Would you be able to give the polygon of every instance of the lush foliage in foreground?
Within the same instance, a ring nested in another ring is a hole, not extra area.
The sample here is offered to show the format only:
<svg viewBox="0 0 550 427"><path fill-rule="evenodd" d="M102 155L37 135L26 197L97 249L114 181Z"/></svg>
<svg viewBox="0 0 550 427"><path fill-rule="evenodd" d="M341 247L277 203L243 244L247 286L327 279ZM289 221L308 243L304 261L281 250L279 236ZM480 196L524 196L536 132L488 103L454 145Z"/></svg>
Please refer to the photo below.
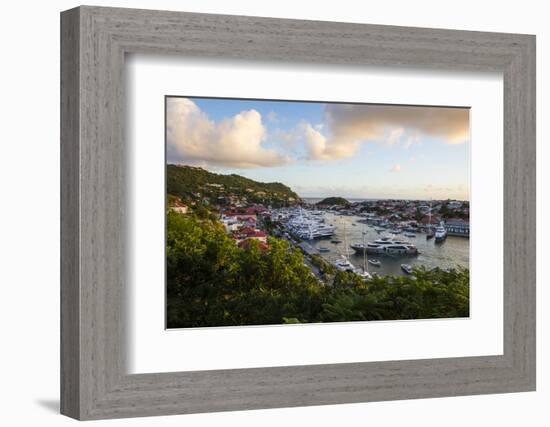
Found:
<svg viewBox="0 0 550 427"><path fill-rule="evenodd" d="M303 255L296 249L292 249L286 241L271 238L269 250L263 252L254 245L247 249L239 249L218 222L189 215L183 215L168 211L167 216L167 302L168 328L190 327L345 321L464 317L469 315L469 270L416 270L414 276L400 277L379 277L364 283L357 275L339 272L332 276L329 285L322 284L304 263Z"/></svg>

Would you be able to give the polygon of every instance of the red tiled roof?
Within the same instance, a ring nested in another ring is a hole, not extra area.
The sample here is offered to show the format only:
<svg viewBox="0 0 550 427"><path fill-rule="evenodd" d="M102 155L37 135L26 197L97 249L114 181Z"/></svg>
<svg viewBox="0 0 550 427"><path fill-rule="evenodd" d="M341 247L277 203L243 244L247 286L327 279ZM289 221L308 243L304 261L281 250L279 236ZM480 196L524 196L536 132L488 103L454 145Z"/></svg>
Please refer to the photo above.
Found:
<svg viewBox="0 0 550 427"><path fill-rule="evenodd" d="M238 243L238 247L245 249L249 249L252 241L254 239L247 239ZM267 243L261 242L258 241L257 244L258 248L263 251L269 249L269 245Z"/></svg>
<svg viewBox="0 0 550 427"><path fill-rule="evenodd" d="M173 201L173 207L188 207L178 198Z"/></svg>
<svg viewBox="0 0 550 427"><path fill-rule="evenodd" d="M240 235L241 234L244 234L249 235L255 233L256 230L254 228L250 227L244 227L239 230Z"/></svg>
<svg viewBox="0 0 550 427"><path fill-rule="evenodd" d="M257 230L252 234L248 236L253 237L267 237L267 235L264 231L258 230Z"/></svg>

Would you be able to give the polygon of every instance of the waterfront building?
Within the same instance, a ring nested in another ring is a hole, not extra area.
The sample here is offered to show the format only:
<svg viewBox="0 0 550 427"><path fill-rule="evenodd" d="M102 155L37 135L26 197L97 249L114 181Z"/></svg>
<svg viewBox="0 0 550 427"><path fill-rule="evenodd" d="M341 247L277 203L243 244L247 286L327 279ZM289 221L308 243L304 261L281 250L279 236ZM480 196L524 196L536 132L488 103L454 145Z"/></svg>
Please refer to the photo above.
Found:
<svg viewBox="0 0 550 427"><path fill-rule="evenodd" d="M464 220L460 218L450 218L445 223L445 229L447 230L447 234L451 235L460 236L469 236L470 232L470 227L469 222Z"/></svg>

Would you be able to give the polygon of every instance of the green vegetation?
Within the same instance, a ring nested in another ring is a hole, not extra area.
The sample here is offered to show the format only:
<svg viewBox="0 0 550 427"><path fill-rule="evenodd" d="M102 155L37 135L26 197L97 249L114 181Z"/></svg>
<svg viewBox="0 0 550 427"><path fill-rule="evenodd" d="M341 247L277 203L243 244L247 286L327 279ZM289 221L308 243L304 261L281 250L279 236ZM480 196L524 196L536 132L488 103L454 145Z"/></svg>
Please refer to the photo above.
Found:
<svg viewBox="0 0 550 427"><path fill-rule="evenodd" d="M166 172L167 194L180 197L185 202L199 202L205 204L220 204L227 205L231 202L242 201L248 203L261 203L275 207L291 205L300 201L299 196L288 187L281 183L261 183L235 174L227 175L215 174L198 167L171 165L167 165Z"/></svg>
<svg viewBox="0 0 550 427"><path fill-rule="evenodd" d="M325 260L322 256L316 254L312 254L310 258L312 264L317 267L325 279L327 279L336 274L336 267L331 264Z"/></svg>
<svg viewBox="0 0 550 427"><path fill-rule="evenodd" d="M460 218L465 220L469 220L469 213L464 213L464 208L469 208L469 202L463 202L463 208L459 209L452 209L447 201L447 203L443 203L439 211L439 213L443 219L456 218Z"/></svg>
<svg viewBox="0 0 550 427"><path fill-rule="evenodd" d="M321 259L313 260L331 280L326 284L321 283L304 263L303 255L299 250L290 247L286 241L274 238L269 239L270 248L263 252L254 242L246 249L238 248L219 223L211 218L201 218L194 213L185 215L167 210L167 323L169 328L294 323L458 317L469 316L469 271L465 269L447 271L416 269L414 275L399 277L376 277L366 283L356 274L339 272Z"/></svg>
<svg viewBox="0 0 550 427"><path fill-rule="evenodd" d="M341 197L328 197L318 202L317 205L328 206L338 205L345 206L349 206L350 202L347 200Z"/></svg>

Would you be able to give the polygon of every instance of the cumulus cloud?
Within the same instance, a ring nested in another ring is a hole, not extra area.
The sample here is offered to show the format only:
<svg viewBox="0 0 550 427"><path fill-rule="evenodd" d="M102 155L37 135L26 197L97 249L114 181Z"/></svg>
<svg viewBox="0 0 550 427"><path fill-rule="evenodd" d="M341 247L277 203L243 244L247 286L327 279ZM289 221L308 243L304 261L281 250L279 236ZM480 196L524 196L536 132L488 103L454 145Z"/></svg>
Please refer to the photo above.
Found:
<svg viewBox="0 0 550 427"><path fill-rule="evenodd" d="M267 148L263 145L266 136L266 132L260 113L255 110L243 111L230 118L226 118L218 122L212 121L192 100L185 98L168 98L167 103L167 153L169 162L184 162L241 168L267 167L281 165L287 163L290 159L274 150Z"/></svg>
<svg viewBox="0 0 550 427"><path fill-rule="evenodd" d="M469 110L464 108L418 107L344 104L327 104L325 110L326 134L322 134L319 130L306 126L306 146L309 150L309 158L329 160L353 156L362 141L378 141L393 145L400 143L404 141L403 145L407 148L424 136L440 139L449 144L456 144L463 143L469 140Z"/></svg>
<svg viewBox="0 0 550 427"><path fill-rule="evenodd" d="M394 164L390 170L392 172L400 172L401 170L401 165L399 164L395 164L395 166Z"/></svg>
<svg viewBox="0 0 550 427"><path fill-rule="evenodd" d="M325 137L320 131L313 127L308 123L304 124L305 134L305 144L309 160L330 160L350 157L356 152L361 140L335 137L329 138Z"/></svg>

